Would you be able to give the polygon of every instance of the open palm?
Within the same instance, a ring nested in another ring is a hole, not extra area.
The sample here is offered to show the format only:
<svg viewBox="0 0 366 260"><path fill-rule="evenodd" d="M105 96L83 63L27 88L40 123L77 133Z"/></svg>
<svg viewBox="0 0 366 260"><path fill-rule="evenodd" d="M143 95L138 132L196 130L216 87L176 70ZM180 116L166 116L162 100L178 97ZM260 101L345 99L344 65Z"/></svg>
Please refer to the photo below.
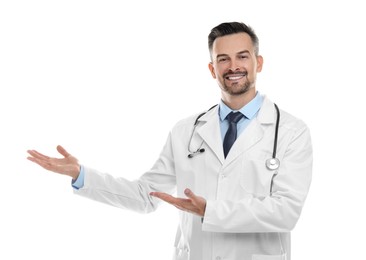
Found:
<svg viewBox="0 0 366 260"><path fill-rule="evenodd" d="M77 159L73 156L68 153L62 146L58 145L57 150L64 158L53 158L45 155L35 150L29 150L27 151L30 156L27 157L27 159L39 165L45 169L51 171L62 174L70 176L74 179L76 179L78 175L80 170L80 166Z"/></svg>

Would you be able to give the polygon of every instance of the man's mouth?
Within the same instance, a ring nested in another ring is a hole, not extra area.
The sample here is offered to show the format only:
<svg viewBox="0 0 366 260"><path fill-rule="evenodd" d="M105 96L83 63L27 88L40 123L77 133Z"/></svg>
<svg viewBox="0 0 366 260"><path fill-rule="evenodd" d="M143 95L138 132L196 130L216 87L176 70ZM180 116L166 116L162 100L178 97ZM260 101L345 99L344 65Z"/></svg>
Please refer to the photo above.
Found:
<svg viewBox="0 0 366 260"><path fill-rule="evenodd" d="M241 73L236 73L232 74L234 73L229 74L225 74L224 77L226 80L235 81L237 81L247 76L247 73L245 72L239 72Z"/></svg>

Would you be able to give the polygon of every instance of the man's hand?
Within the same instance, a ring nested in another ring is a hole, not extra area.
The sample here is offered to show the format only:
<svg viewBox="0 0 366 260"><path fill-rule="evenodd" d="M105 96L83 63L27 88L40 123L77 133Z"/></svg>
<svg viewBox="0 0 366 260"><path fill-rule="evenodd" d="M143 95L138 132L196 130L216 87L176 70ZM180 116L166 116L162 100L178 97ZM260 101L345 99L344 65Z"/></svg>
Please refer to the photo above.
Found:
<svg viewBox="0 0 366 260"><path fill-rule="evenodd" d="M74 180L78 177L80 170L80 166L77 159L68 153L61 145L57 146L57 151L65 158L52 158L42 154L35 150L28 150L29 155L27 159L39 165L47 170L66 175L71 176Z"/></svg>
<svg viewBox="0 0 366 260"><path fill-rule="evenodd" d="M196 196L191 190L187 188L184 192L185 194L188 198L176 198L168 194L161 192L151 192L150 195L158 198L163 200L168 203L173 205L179 209L203 217L205 213L206 204L206 200L200 196Z"/></svg>

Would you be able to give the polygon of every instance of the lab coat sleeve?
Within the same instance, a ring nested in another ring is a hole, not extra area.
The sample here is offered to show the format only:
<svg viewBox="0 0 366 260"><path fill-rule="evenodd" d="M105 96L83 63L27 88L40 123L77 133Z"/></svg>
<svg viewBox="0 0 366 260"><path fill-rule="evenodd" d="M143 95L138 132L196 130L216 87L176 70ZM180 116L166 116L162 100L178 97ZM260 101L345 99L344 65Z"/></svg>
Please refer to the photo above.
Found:
<svg viewBox="0 0 366 260"><path fill-rule="evenodd" d="M110 174L100 172L96 170L84 166L85 173L84 186L79 189L74 189L74 193L94 200L114 206L135 211L141 213L146 213L154 211L157 207L160 200L152 197L149 194L154 191L162 191L168 193L173 193L175 188L176 182L174 166L171 145L171 136L169 135L168 139L158 159L152 168L138 179L134 181L130 181L122 177L115 177Z"/></svg>
<svg viewBox="0 0 366 260"><path fill-rule="evenodd" d="M310 134L307 127L304 125L295 132L284 153L281 163L281 167L277 175L273 180L272 193L263 197L259 197L252 194L247 194L240 201L217 200L211 200L207 201L206 210L202 227L203 231L220 232L245 233L278 232L288 232L293 229L297 222L307 195L311 181L312 163L312 148Z"/></svg>

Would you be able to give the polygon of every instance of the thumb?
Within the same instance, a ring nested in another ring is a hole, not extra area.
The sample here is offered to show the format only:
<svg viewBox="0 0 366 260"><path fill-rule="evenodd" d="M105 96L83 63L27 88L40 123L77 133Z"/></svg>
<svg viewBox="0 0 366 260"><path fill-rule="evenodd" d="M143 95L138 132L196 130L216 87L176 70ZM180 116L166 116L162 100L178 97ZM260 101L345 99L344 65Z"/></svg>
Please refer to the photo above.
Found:
<svg viewBox="0 0 366 260"><path fill-rule="evenodd" d="M62 155L65 157L69 157L71 155L60 145L57 146L57 151Z"/></svg>
<svg viewBox="0 0 366 260"><path fill-rule="evenodd" d="M185 195L189 198L191 199L195 199L196 197L196 195L188 188L187 187L184 191Z"/></svg>

